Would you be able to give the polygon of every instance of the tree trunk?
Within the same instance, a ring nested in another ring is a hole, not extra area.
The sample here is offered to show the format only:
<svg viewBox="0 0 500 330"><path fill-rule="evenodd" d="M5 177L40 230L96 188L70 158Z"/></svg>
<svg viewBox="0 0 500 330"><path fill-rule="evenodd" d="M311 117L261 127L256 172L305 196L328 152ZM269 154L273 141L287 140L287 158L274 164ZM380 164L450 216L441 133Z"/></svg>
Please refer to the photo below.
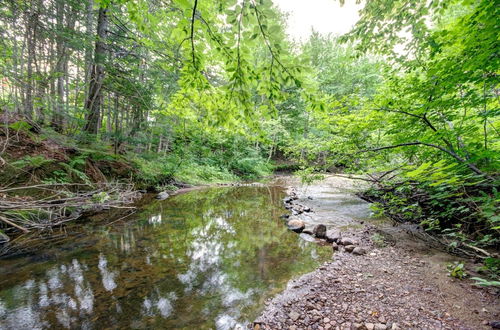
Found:
<svg viewBox="0 0 500 330"><path fill-rule="evenodd" d="M88 93L85 105L85 109L87 113L85 128L83 130L91 134L97 134L99 126L100 112L102 97L102 86L105 72L104 71L104 62L106 54L106 44L108 19L107 12L107 8L100 7L99 12L97 26L97 39L95 44L94 61L91 67L91 72Z"/></svg>

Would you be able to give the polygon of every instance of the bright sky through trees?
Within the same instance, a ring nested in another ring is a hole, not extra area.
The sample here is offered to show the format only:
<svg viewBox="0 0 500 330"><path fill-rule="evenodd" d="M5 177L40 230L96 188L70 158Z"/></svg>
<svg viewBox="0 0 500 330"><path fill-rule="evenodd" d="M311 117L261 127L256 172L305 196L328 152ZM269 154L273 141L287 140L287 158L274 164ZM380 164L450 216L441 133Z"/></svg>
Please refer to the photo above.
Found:
<svg viewBox="0 0 500 330"><path fill-rule="evenodd" d="M287 32L290 36L298 41L306 41L313 29L323 34L332 33L340 35L349 32L359 18L358 12L364 5L356 5L354 1L348 1L341 7L339 1L331 0L275 0L274 3L283 11L289 15L287 22L288 22Z"/></svg>

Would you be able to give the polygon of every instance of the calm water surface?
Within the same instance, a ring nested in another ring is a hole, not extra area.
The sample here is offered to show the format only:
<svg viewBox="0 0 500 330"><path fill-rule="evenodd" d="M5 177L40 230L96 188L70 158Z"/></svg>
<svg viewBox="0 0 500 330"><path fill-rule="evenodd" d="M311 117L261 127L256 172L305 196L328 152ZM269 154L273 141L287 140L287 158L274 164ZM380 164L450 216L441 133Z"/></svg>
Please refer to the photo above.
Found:
<svg viewBox="0 0 500 330"><path fill-rule="evenodd" d="M261 309L264 299L283 288L288 280L295 276L312 270L320 263L331 257L331 250L303 240L297 235L287 230L279 216L285 212L281 205L284 194L280 187L233 187L198 190L175 196L165 201L152 203L134 215L111 226L88 225L78 229L81 234L70 241L52 246L48 244L33 255L0 260L0 329L74 328L89 329L118 328L136 328L231 329L252 321Z"/></svg>

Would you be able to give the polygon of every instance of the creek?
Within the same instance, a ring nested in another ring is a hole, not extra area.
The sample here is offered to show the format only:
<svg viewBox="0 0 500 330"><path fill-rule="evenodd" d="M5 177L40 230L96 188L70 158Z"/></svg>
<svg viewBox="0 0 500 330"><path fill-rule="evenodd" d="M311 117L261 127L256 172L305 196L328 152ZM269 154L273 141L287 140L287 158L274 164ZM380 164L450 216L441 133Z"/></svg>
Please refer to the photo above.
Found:
<svg viewBox="0 0 500 330"><path fill-rule="evenodd" d="M280 216L286 212L283 206L284 189L278 185L206 188L175 195L164 201L154 201L140 208L137 213L111 225L106 225L94 220L72 225L71 233L79 233L62 242L42 244L36 252L0 260L0 329L80 328L85 329L120 328L136 328L229 329L252 322L262 309L265 299L282 290L290 279L314 269L332 256L331 248L308 242L288 230ZM114 222L111 217L106 223Z"/></svg>

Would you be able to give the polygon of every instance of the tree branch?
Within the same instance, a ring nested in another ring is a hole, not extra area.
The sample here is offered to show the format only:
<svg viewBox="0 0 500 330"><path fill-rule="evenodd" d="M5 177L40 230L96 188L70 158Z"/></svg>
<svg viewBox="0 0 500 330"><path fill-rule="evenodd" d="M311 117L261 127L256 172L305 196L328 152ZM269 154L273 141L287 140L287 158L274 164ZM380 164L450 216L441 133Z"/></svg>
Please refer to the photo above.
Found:
<svg viewBox="0 0 500 330"><path fill-rule="evenodd" d="M191 41L192 59L193 65L196 69L197 67L195 60L195 54L194 35L194 30L195 18L198 1L199 0L195 0L192 12L191 23L191 28L190 37Z"/></svg>
<svg viewBox="0 0 500 330"><path fill-rule="evenodd" d="M410 146L421 145L434 148L446 153L459 162L466 165L470 170L479 175L484 176L490 180L494 181L495 179L488 175L483 172L473 164L468 162L454 152L447 149L441 146L429 143L417 141L413 142L403 143L397 145L387 146L359 151L358 153L371 152L384 150L397 148L406 146Z"/></svg>

